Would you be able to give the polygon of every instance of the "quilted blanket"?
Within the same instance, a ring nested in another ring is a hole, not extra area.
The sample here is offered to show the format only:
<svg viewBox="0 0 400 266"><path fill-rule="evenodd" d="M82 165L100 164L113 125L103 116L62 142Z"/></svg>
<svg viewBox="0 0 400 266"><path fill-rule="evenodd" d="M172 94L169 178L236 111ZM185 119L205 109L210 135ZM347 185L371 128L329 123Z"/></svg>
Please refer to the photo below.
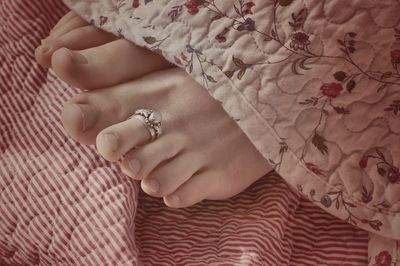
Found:
<svg viewBox="0 0 400 266"><path fill-rule="evenodd" d="M173 63L183 68L221 103L276 171L263 177L244 192L227 201L205 201L191 208L175 210L165 207L160 199L151 198L140 192L138 184L122 174L118 166L102 160L93 147L80 145L69 138L61 126L60 115L62 103L80 91L59 81L53 72L41 68L34 62L33 51L67 9L59 0L0 0L0 9L0 265L389 265L398 265L400 250L400 177L399 168L400 94L400 1L305 1L277 0L259 1L239 0L235 1L117 0L64 1L72 8L95 25L163 55Z"/></svg>

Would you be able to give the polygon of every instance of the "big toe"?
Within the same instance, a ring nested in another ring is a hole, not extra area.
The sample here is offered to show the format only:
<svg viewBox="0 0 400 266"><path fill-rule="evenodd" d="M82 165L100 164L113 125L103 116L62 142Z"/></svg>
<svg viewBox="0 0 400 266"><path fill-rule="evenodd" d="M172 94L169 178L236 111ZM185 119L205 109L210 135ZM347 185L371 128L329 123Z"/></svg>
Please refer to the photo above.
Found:
<svg viewBox="0 0 400 266"><path fill-rule="evenodd" d="M113 86L142 76L149 73L172 66L167 61L160 56L148 50L139 47L123 39L120 39L100 46L78 51L72 51L68 49L61 49L55 52L52 59L52 63L53 69L60 78L66 82L82 89L89 90Z"/></svg>
<svg viewBox="0 0 400 266"><path fill-rule="evenodd" d="M86 49L91 47L95 47L117 39L117 37L112 34L99 29L89 24L81 18L73 13L70 13L63 18L62 18L52 31L49 37L43 40L41 45L36 49L35 54L36 59L39 64L47 68L51 67L51 60L54 53L59 49L64 47L69 49L76 50Z"/></svg>
<svg viewBox="0 0 400 266"><path fill-rule="evenodd" d="M163 77L156 72L145 79L143 78L117 85L112 87L99 89L80 93L69 100L64 106L62 112L62 118L63 126L72 138L83 144L95 144L97 135L103 130L113 125L124 121L132 115L132 109L136 106L150 106L150 97L146 96L154 88L154 84L158 78ZM165 97L164 93L158 93L159 97Z"/></svg>
<svg viewBox="0 0 400 266"><path fill-rule="evenodd" d="M72 138L84 144L93 144L94 135L93 137L92 134L83 134L88 130L94 127L98 119L97 115L98 111L95 107L89 104L85 103L78 103L70 102L65 104L62 111L62 120L64 128L68 131Z"/></svg>
<svg viewBox="0 0 400 266"><path fill-rule="evenodd" d="M99 132L105 128L122 120L126 117L128 111L126 106L121 106L117 99L121 97L117 92L115 95L109 95L103 90L97 90L99 91L87 92L83 92L75 96L65 103L62 110L62 122L65 129L73 139L83 144L96 144L96 137Z"/></svg>

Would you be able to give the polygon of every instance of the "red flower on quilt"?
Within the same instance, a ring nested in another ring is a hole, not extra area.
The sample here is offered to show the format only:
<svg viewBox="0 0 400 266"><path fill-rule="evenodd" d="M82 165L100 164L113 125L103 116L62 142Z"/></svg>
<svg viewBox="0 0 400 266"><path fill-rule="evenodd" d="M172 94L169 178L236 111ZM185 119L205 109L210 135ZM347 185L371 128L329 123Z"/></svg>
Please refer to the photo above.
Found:
<svg viewBox="0 0 400 266"><path fill-rule="evenodd" d="M359 164L360 168L365 169L367 166L368 161L368 157L363 157L359 162Z"/></svg>
<svg viewBox="0 0 400 266"><path fill-rule="evenodd" d="M400 182L400 173L398 168L397 167L393 167L389 169L387 175L389 182L394 183L398 182L399 180Z"/></svg>
<svg viewBox="0 0 400 266"><path fill-rule="evenodd" d="M306 163L306 167L314 173L318 175L322 175L322 172L321 171L315 164L311 163L307 162L309 163Z"/></svg>
<svg viewBox="0 0 400 266"><path fill-rule="evenodd" d="M198 6L199 4L199 0L188 0L185 4L186 8L187 7L189 14L193 15L197 14L199 10Z"/></svg>
<svg viewBox="0 0 400 266"><path fill-rule="evenodd" d="M253 11L251 10L253 6L254 6L256 5L252 2L249 2L244 5L245 9L244 8L243 13L248 15L249 14L253 14Z"/></svg>
<svg viewBox="0 0 400 266"><path fill-rule="evenodd" d="M392 264L392 258L388 251L382 251L376 256L375 257L375 261L377 266L391 266Z"/></svg>
<svg viewBox="0 0 400 266"><path fill-rule="evenodd" d="M311 43L310 39L309 41L309 37L306 33L302 32L296 32L294 33L293 33L291 38L290 47L294 49L296 51L300 49L301 50L305 50Z"/></svg>
<svg viewBox="0 0 400 266"><path fill-rule="evenodd" d="M329 83L331 84L325 83L327 84L323 84L320 89L324 95L325 95L331 98L335 98L340 94L343 89L342 85L338 83Z"/></svg>
<svg viewBox="0 0 400 266"><path fill-rule="evenodd" d="M374 150L375 152L368 155L364 155L359 162L359 167L364 170L367 166L369 159L374 160L376 160L377 173L382 177L387 179L390 183L400 183L400 171L398 167L389 162L393 160L386 158L388 156L391 158L390 155L389 155L385 156L381 149L380 149L376 147Z"/></svg>
<svg viewBox="0 0 400 266"><path fill-rule="evenodd" d="M392 50L391 53L392 62L395 64L400 64L400 49L395 49L397 50Z"/></svg>
<svg viewBox="0 0 400 266"><path fill-rule="evenodd" d="M133 8L138 8L140 5L139 0L133 0L132 7Z"/></svg>

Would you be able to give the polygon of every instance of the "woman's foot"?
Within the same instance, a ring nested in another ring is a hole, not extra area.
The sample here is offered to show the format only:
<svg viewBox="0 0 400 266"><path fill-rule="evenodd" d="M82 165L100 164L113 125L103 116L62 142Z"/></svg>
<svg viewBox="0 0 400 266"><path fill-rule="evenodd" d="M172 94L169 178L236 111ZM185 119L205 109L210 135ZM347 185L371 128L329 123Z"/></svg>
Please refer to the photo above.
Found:
<svg viewBox="0 0 400 266"><path fill-rule="evenodd" d="M73 86L86 90L101 88L111 86L140 77L153 71L171 67L170 63L160 56L146 49L137 46L127 41L97 28L91 25L78 16L75 12L71 11L61 19L51 32L49 37L43 40L41 46L36 49L35 55L38 63L45 67L51 67L61 79Z"/></svg>
<svg viewBox="0 0 400 266"><path fill-rule="evenodd" d="M222 199L230 197L240 192L259 178L272 169L251 143L242 131L226 112L222 109L221 105L210 96L207 91L190 78L184 71L176 68L153 73L134 81L107 88L81 93L69 101L66 107L76 110L69 119L73 120L76 132L80 139L89 139L95 136L98 150L103 157L110 161L116 161L122 158L121 165L125 174L142 181L142 187L145 192L153 196L162 197L167 205L173 207L184 207L192 205L204 199ZM149 142L150 134L139 119L130 118L136 109L148 108L161 112L163 117L163 134L155 141Z"/></svg>
<svg viewBox="0 0 400 266"><path fill-rule="evenodd" d="M111 36L86 24L73 14L69 14L44 43L51 49L38 48L36 55L39 62L45 66L51 66L59 77L68 83L91 91L79 94L73 98L64 106L62 119L65 127L72 137L82 143L89 144L96 143L100 153L108 160L115 161L123 157L121 163L123 171L131 177L142 180L142 187L148 194L164 198L165 203L172 207L182 207L189 206L204 199L221 199L230 197L238 193L272 169L236 124L206 90L193 81L184 71L176 69L166 70L144 75L170 66L165 60L124 40L116 40ZM140 121L135 118L128 119L136 110L143 108L150 108L161 112L163 116L163 135L153 142L147 143L150 137L148 132ZM92 36L87 33L87 27L91 27ZM85 43L79 43L85 35Z"/></svg>

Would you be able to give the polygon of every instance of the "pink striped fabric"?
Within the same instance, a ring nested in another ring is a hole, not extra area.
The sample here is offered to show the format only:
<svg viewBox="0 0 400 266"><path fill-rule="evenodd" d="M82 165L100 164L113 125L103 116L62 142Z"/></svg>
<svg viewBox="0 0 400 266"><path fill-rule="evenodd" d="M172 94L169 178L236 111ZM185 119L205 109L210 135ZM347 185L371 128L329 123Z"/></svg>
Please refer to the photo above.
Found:
<svg viewBox="0 0 400 266"><path fill-rule="evenodd" d="M68 137L62 128L60 117L62 103L78 91L57 80L52 72L42 69L34 62L34 50L56 22L67 10L58 0L0 0L0 194L0 265L367 265L368 234L325 213L293 190L277 175L271 174L261 179L243 193L227 201L206 201L191 208L175 210L166 208L159 199L151 198L140 192L136 183L120 173L118 166L107 163L99 157L93 147L81 146Z"/></svg>

